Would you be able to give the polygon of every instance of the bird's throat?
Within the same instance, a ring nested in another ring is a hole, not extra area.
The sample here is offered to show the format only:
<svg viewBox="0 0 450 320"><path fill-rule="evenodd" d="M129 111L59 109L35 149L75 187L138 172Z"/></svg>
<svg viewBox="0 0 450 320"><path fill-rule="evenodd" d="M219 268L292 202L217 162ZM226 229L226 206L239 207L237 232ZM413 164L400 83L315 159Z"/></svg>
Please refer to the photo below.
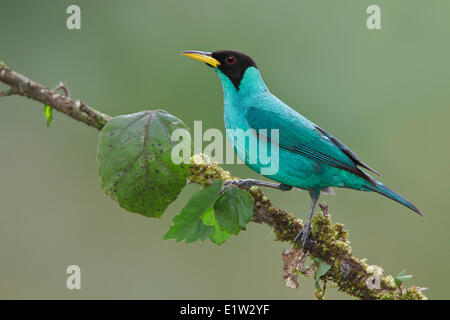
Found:
<svg viewBox="0 0 450 320"><path fill-rule="evenodd" d="M259 71L254 67L249 67L244 73L242 78L237 86L223 73L219 69L217 72L221 81L225 99L238 99L250 95L260 94L268 91L267 87L263 80Z"/></svg>

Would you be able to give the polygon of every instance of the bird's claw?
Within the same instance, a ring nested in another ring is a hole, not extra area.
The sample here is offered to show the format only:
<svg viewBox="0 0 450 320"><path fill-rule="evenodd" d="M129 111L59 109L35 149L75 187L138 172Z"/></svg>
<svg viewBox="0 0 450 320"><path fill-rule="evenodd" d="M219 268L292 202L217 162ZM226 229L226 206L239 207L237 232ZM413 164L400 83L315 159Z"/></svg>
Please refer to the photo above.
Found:
<svg viewBox="0 0 450 320"><path fill-rule="evenodd" d="M292 186L281 183L279 186L279 189L282 191L289 191L293 189L293 187Z"/></svg>
<svg viewBox="0 0 450 320"><path fill-rule="evenodd" d="M226 182L222 188L221 192L223 193L228 187L233 186L231 185L237 186L240 188L250 188L253 186L257 186L268 187L283 191L288 191L293 189L293 187L292 186L281 183L279 184L270 182L251 179L238 179L234 180L230 180Z"/></svg>
<svg viewBox="0 0 450 320"><path fill-rule="evenodd" d="M297 234L293 241L294 243L298 241L300 239L303 251L307 252L306 251L314 246L314 242L311 238L310 240L311 232L311 227L309 223L306 223L303 227L301 231Z"/></svg>
<svg viewBox="0 0 450 320"><path fill-rule="evenodd" d="M229 180L225 182L221 190L221 193L224 193L230 186L247 187L251 187L252 185L250 180L242 179L238 180Z"/></svg>

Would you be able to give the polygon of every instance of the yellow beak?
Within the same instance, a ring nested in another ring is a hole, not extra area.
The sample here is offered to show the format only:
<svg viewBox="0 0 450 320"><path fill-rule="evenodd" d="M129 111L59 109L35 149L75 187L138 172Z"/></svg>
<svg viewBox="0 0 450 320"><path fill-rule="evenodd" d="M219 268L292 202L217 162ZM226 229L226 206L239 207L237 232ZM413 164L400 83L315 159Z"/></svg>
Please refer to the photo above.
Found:
<svg viewBox="0 0 450 320"><path fill-rule="evenodd" d="M220 65L220 62L214 58L213 58L211 53L210 52L206 52L189 50L190 51L185 51L181 52L181 54L197 60L201 61L210 65L215 68L219 65Z"/></svg>

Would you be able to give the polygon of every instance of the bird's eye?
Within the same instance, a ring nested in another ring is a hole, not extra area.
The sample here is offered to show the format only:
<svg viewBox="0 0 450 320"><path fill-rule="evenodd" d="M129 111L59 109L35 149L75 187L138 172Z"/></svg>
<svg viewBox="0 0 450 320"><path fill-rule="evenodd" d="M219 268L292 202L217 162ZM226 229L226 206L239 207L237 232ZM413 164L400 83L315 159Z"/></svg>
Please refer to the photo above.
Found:
<svg viewBox="0 0 450 320"><path fill-rule="evenodd" d="M231 56L227 56L225 59L225 62L230 65L234 64L236 61L236 57L232 55L229 55Z"/></svg>

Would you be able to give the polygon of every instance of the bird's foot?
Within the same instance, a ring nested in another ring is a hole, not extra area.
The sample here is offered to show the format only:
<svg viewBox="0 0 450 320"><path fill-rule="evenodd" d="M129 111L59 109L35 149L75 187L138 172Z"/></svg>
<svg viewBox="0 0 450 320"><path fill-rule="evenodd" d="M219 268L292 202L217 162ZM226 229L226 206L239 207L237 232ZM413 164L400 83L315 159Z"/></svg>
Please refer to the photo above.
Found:
<svg viewBox="0 0 450 320"><path fill-rule="evenodd" d="M303 251L305 251L305 252L310 249L314 246L314 241L310 238L311 234L311 227L310 223L305 223L302 229L296 236L293 241L294 243L298 241L300 239Z"/></svg>
<svg viewBox="0 0 450 320"><path fill-rule="evenodd" d="M240 188L249 188L253 186L254 184L252 179L240 179L238 180L229 180L225 182L221 190L221 193L224 193L226 190L227 189L232 186L236 186Z"/></svg>
<svg viewBox="0 0 450 320"><path fill-rule="evenodd" d="M288 191L292 190L293 187L292 186L281 183L279 186L279 189L282 191Z"/></svg>
<svg viewBox="0 0 450 320"><path fill-rule="evenodd" d="M241 179L237 180L229 180L224 184L222 188L221 193L225 192L225 190L231 186L236 186L240 188L249 188L253 186L259 186L268 187L276 189L283 191L288 191L292 189L293 187L288 185L259 180L251 179Z"/></svg>

